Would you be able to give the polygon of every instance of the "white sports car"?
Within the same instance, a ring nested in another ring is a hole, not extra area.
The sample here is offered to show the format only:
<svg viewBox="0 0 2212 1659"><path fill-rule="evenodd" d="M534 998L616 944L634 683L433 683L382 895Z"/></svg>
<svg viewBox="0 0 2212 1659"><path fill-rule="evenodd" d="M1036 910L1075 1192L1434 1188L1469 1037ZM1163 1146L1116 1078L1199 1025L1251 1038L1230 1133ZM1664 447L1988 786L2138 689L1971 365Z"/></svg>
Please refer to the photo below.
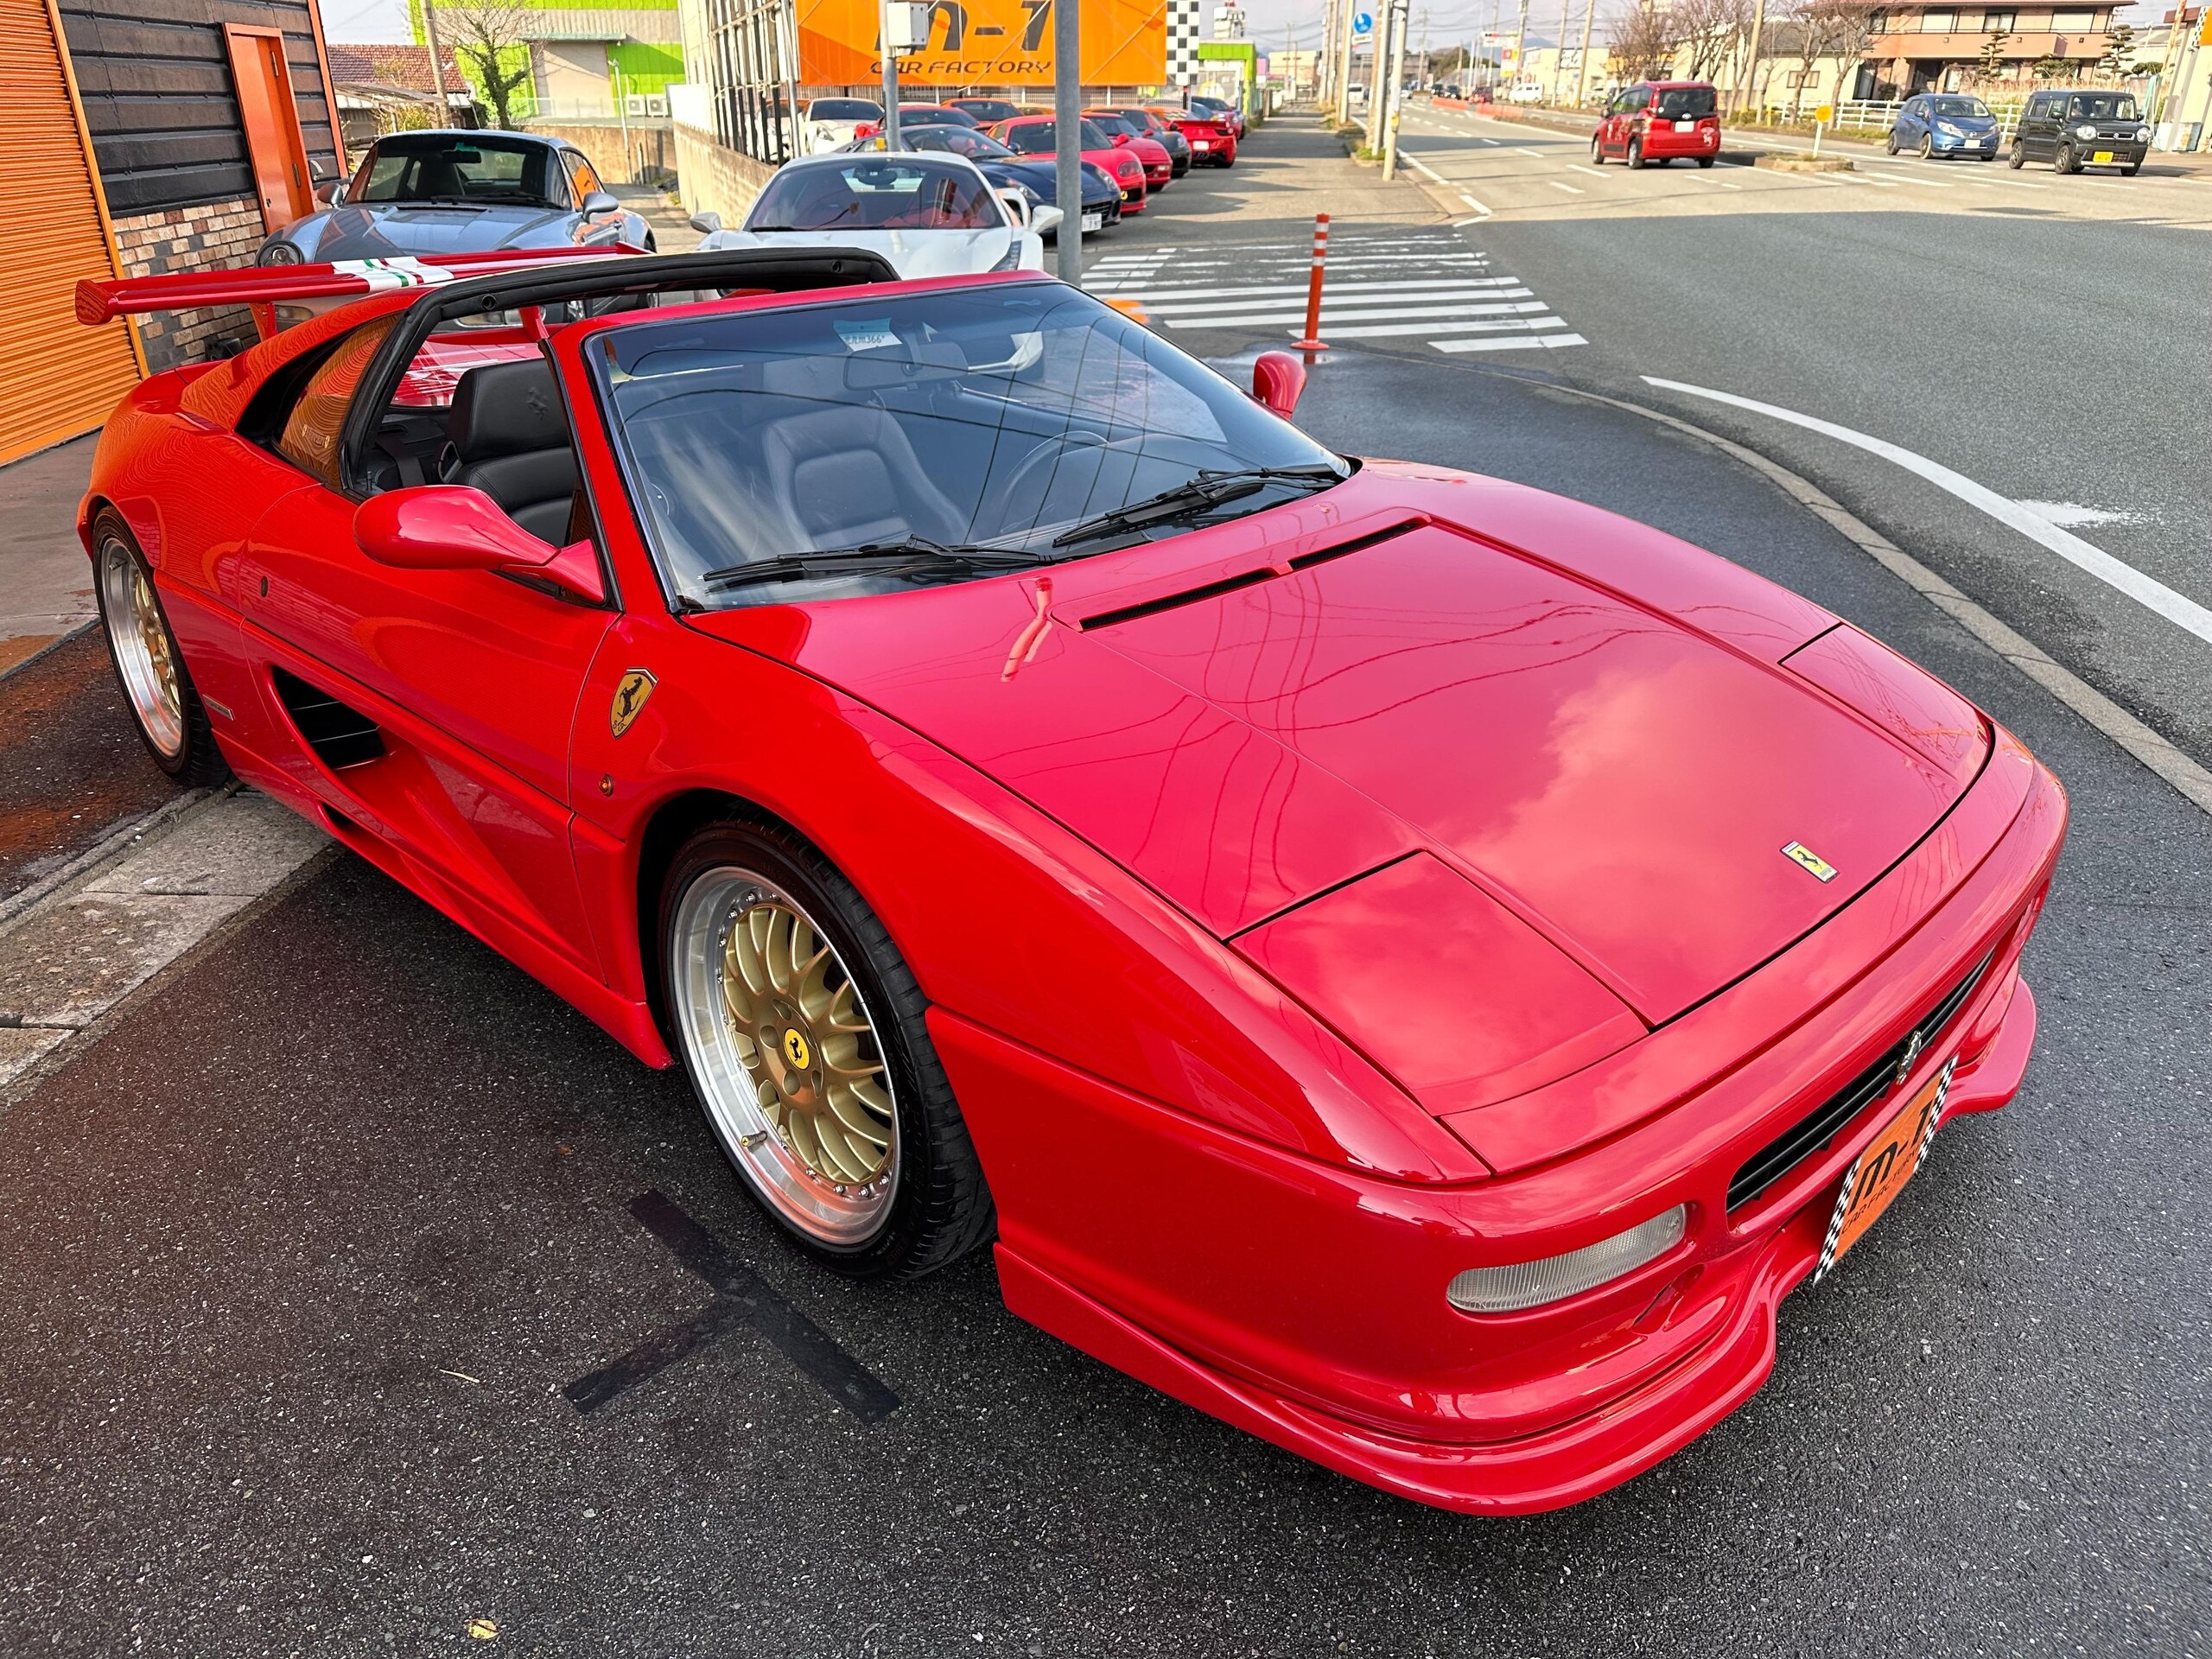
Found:
<svg viewBox="0 0 2212 1659"><path fill-rule="evenodd" d="M1043 234L1058 226L1063 215L1056 206L1033 206L1020 189L995 189L975 163L954 154L899 152L844 153L795 159L772 175L739 230L724 229L715 213L699 213L691 222L706 234L702 251L792 245L852 247L880 254L906 279L998 270L1044 270Z"/></svg>
<svg viewBox="0 0 2212 1659"><path fill-rule="evenodd" d="M840 148L854 139L861 125L880 123L883 118L882 105L867 99L847 98L818 98L809 102L804 119L809 153L825 153Z"/></svg>

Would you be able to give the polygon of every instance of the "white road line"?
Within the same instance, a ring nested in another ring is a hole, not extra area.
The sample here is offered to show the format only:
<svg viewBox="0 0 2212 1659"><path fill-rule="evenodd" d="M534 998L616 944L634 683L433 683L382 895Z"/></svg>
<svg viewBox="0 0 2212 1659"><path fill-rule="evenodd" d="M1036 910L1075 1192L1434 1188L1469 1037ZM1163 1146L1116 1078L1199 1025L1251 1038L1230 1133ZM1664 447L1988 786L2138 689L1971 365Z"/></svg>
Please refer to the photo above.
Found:
<svg viewBox="0 0 2212 1659"><path fill-rule="evenodd" d="M1553 349L1588 344L1585 338L1575 333L1555 335L1499 339L1439 340L1430 341L1433 349L1451 353L1479 352L1540 348Z"/></svg>
<svg viewBox="0 0 2212 1659"><path fill-rule="evenodd" d="M1568 194L1579 196L1586 193L1582 188L1558 181L1548 180L1544 181L1553 188Z"/></svg>
<svg viewBox="0 0 2212 1659"><path fill-rule="evenodd" d="M1602 177L1605 176L1599 168L1579 163L1569 163L1571 169L1588 175L1594 177Z"/></svg>
<svg viewBox="0 0 2212 1659"><path fill-rule="evenodd" d="M1461 192L1461 200L1481 217L1487 218L1492 216L1492 210L1470 194Z"/></svg>
<svg viewBox="0 0 2212 1659"><path fill-rule="evenodd" d="M1540 160L1548 159L1544 152L1522 145L1515 145L1510 147L1524 155Z"/></svg>
<svg viewBox="0 0 2212 1659"><path fill-rule="evenodd" d="M1532 300L1495 304L1385 307L1333 312L1325 307L1320 321L1325 334L1335 335L1353 326L1402 319L1425 319L1421 325L1401 332L1424 333L1450 320L1546 311L1548 302ZM1182 314L1166 315L1153 310L1149 315L1153 322L1174 329L1220 329L1301 322L1306 314L1303 306L1283 305L1228 314Z"/></svg>
<svg viewBox="0 0 2212 1659"><path fill-rule="evenodd" d="M1491 334L1524 330L1566 327L1564 321L1555 315L1545 315L1532 317L1498 320L1357 326L1341 328L1323 327L1325 337L1333 340L1474 334Z"/></svg>
<svg viewBox="0 0 2212 1659"><path fill-rule="evenodd" d="M1916 171L1910 173L1901 171L1887 174L1872 174L1868 176L1878 181L1887 177L1901 182L1907 182L1925 188L1955 188L1954 182L1936 180L1924 176Z"/></svg>
<svg viewBox="0 0 2212 1659"><path fill-rule="evenodd" d="M1646 384L1758 413L1812 430L1886 459L1955 495L2202 639L2212 644L2212 611L1984 486L1914 452L1878 438L1796 411L1707 388L1645 376Z"/></svg>
<svg viewBox="0 0 2212 1659"><path fill-rule="evenodd" d="M1437 280L1391 280L1329 282L1324 291L1330 297L1348 294L1424 294L1471 293L1519 285L1522 279L1511 276L1484 276ZM1133 290L1133 297L1172 303L1186 299L1194 302L1212 299L1226 300L1279 296L1305 296L1309 284L1301 282L1247 287L1154 287Z"/></svg>

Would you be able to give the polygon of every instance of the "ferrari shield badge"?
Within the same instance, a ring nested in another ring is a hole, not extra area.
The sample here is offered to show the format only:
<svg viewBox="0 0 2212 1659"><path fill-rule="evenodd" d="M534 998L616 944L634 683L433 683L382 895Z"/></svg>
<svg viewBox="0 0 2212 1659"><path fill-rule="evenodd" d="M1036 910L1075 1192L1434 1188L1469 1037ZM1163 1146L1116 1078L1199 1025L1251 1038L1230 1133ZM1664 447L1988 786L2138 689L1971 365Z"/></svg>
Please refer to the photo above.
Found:
<svg viewBox="0 0 2212 1659"><path fill-rule="evenodd" d="M1801 842L1794 841L1782 849L1783 854L1798 864L1823 883L1832 880L1838 873L1835 868Z"/></svg>
<svg viewBox="0 0 2212 1659"><path fill-rule="evenodd" d="M632 669L624 674L615 690L610 709L610 726L613 735L619 738L630 728L652 694L657 683L652 673L641 669Z"/></svg>

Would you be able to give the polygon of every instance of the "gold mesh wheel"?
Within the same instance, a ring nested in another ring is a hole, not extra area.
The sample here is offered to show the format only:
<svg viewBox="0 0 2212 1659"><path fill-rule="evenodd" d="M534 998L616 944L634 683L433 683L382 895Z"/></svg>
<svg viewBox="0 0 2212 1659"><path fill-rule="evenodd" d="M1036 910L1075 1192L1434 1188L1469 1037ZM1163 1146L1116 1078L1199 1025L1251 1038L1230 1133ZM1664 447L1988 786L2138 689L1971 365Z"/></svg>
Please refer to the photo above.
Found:
<svg viewBox="0 0 2212 1659"><path fill-rule="evenodd" d="M671 942L671 992L685 1056L719 1140L749 1183L790 1225L825 1244L850 1247L866 1243L886 1222L898 1172L897 1109L893 1084L865 996L834 944L798 899L758 873L724 865L701 873L679 899Z"/></svg>

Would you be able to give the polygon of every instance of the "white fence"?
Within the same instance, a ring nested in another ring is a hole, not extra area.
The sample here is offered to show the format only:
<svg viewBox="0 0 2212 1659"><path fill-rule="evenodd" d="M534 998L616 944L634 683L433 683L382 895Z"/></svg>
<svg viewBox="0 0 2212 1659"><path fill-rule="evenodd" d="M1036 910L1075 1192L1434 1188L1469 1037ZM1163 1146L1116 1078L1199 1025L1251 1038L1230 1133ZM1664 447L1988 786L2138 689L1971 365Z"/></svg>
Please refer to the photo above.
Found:
<svg viewBox="0 0 2212 1659"><path fill-rule="evenodd" d="M1861 135L1879 135L1889 130L1904 100L1853 100L1839 101L1835 105L1834 130ZM2008 139L2016 126L2021 105L2018 103L1989 103L1986 106L1999 122L2001 139ZM1771 118L1784 120L1790 118L1790 104L1769 99L1765 112ZM1796 105L1796 118L1807 124L1812 120L1816 102L1808 99Z"/></svg>

